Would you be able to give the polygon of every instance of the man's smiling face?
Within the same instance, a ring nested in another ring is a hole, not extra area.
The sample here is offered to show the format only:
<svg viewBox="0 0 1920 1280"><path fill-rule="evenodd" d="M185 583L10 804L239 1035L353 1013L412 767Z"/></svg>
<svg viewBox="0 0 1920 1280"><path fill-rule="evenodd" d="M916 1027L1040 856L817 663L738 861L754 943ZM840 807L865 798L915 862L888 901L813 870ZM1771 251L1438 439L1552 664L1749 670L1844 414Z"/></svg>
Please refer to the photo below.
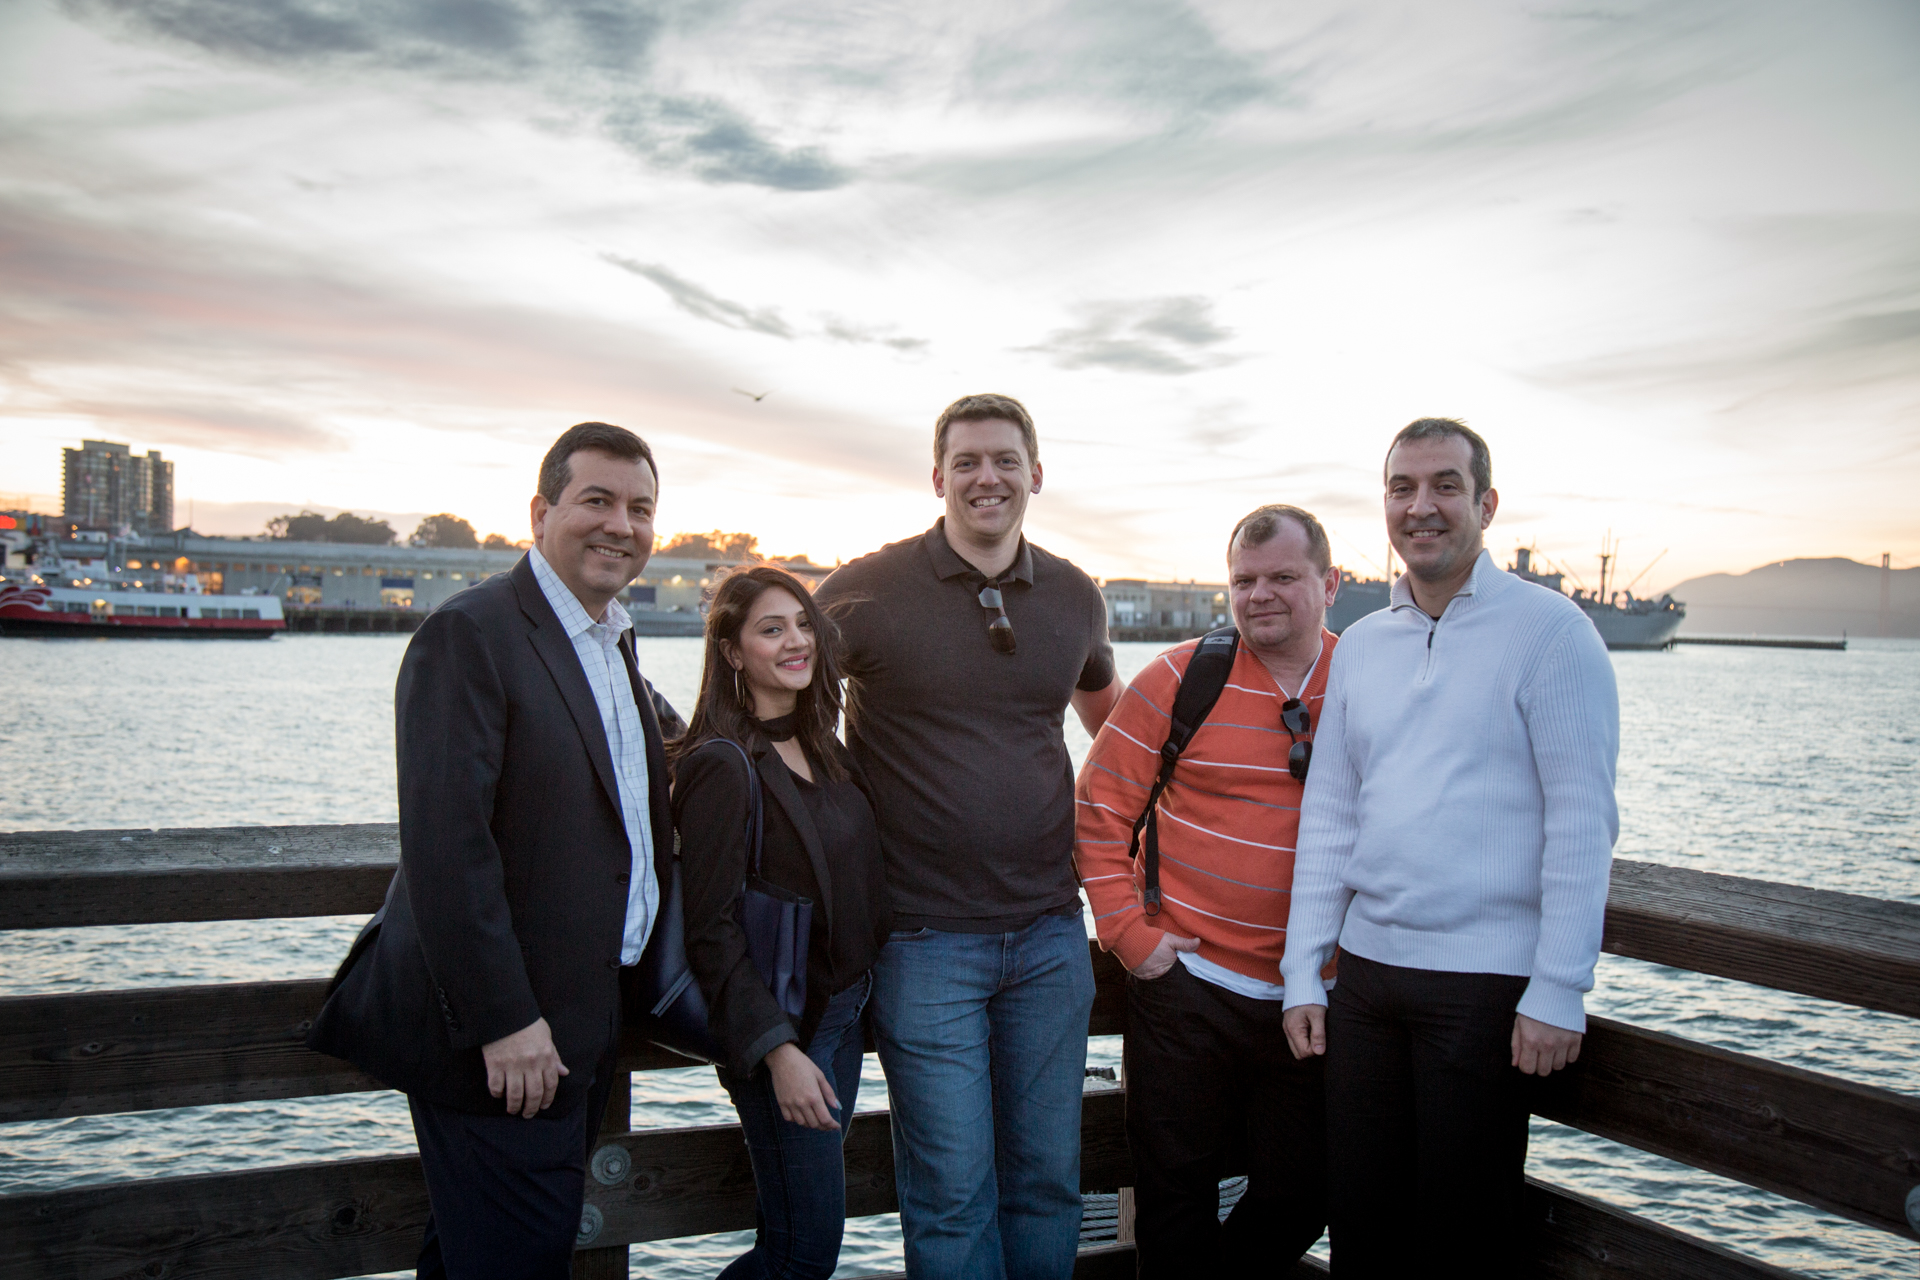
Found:
<svg viewBox="0 0 1920 1280"><path fill-rule="evenodd" d="M606 603L642 571L653 549L657 480L645 459L624 459L598 450L584 449L571 454L569 481L556 504L536 495L532 504L534 540L542 555L596 621L602 616Z"/></svg>
<svg viewBox="0 0 1920 1280"><path fill-rule="evenodd" d="M949 424L944 456L933 477L936 494L944 498L948 523L969 541L984 545L995 545L1020 531L1029 496L1041 487L1041 466L1030 458L1021 432L1014 423L999 419L982 421L956 421Z"/></svg>
<svg viewBox="0 0 1920 1280"><path fill-rule="evenodd" d="M1471 471L1472 447L1462 437L1452 435L1406 440L1395 446L1388 458L1384 506L1390 542L1415 577L1426 583L1438 583L1469 573L1483 546L1483 530L1492 522L1498 495L1490 488L1476 497Z"/></svg>

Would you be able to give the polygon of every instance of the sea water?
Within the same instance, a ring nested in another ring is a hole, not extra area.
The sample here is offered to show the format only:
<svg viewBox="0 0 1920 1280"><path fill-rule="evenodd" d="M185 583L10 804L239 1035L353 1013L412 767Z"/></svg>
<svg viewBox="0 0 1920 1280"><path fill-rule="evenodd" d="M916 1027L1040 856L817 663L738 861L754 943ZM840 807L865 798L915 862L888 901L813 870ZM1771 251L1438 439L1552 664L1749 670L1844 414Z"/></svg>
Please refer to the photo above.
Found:
<svg viewBox="0 0 1920 1280"><path fill-rule="evenodd" d="M394 821L391 693L406 636L282 636L270 641L0 641L6 696L0 700L0 830ZM1920 900L1920 642L1855 640L1845 652L1686 647L1667 653L1614 654L1622 701L1619 856L1906 901ZM404 1152L413 1142L403 1100L384 1092L0 1125L0 1193ZM1861 1278L1913 1272L1915 1245L1764 1192L1536 1119L1528 1172L1703 1238L1808 1275ZM1601 957L1590 1012L1902 1093L1920 1094L1920 1022L1615 957ZM361 921L360 917L30 931L0 934L0 995L327 976ZM731 1109L708 1068L635 1074L635 1128L730 1122ZM740 1232L634 1247L633 1274L682 1280L711 1276L751 1241ZM699 640L640 640L641 666L677 707L690 706L699 680ZM871 1274L900 1267L898 1223L889 1215L850 1221L839 1275ZM884 1081L870 1056L858 1106L885 1107ZM1121 674L1131 677L1160 646L1118 645ZM1092 1041L1090 1063L1117 1065L1117 1038ZM1089 744L1069 715L1066 735L1077 765Z"/></svg>

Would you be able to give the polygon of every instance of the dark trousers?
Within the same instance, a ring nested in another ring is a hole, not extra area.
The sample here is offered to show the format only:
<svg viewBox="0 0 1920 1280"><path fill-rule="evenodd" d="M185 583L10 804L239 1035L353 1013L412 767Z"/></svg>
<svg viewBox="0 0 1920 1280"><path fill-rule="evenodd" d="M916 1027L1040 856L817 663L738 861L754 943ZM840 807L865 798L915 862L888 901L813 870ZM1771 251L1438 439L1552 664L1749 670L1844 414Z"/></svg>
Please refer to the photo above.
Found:
<svg viewBox="0 0 1920 1280"><path fill-rule="evenodd" d="M763 1062L744 1078L722 1067L715 1068L739 1115L754 1171L756 1195L756 1237L753 1249L732 1261L719 1280L828 1280L836 1269L846 1218L844 1147L854 1112L861 1075L864 1035L862 1016L871 987L870 974L829 999L805 1054L827 1077L839 1102L839 1131L817 1131L788 1121L782 1117L769 1071Z"/></svg>
<svg viewBox="0 0 1920 1280"><path fill-rule="evenodd" d="M430 1201L430 1214L417 1267L417 1280L567 1280L582 1215L586 1164L608 1102L613 1081L614 1058L611 1046L597 1068L585 1098L563 1116L544 1113L531 1119L504 1115L476 1115L408 1096Z"/></svg>
<svg viewBox="0 0 1920 1280"><path fill-rule="evenodd" d="M1343 951L1327 1014L1326 1095L1330 1157L1331 1266L1339 1280L1395 1279L1467 1268L1484 1277L1516 1277L1524 1224L1521 1207L1529 1115L1524 1077L1510 1062L1516 1007L1529 979L1507 975L1440 972L1385 965Z"/></svg>
<svg viewBox="0 0 1920 1280"><path fill-rule="evenodd" d="M1137 1264L1139 1277L1289 1275L1296 1259L1321 1236L1326 1220L1323 1060L1296 1061L1287 1047L1280 1002L1248 998L1198 978L1177 961L1165 975L1147 982L1129 976L1124 1051L1127 1135L1135 1170ZM1218 1184L1222 1178L1245 1172L1247 1189L1224 1224L1218 1220Z"/></svg>

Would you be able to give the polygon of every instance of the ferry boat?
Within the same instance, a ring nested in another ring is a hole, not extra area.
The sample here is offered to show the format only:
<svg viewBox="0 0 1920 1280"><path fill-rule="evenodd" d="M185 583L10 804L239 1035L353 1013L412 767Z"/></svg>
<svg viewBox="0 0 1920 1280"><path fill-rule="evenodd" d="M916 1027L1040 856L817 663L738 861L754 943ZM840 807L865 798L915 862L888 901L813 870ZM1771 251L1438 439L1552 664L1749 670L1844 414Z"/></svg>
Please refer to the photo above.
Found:
<svg viewBox="0 0 1920 1280"><path fill-rule="evenodd" d="M1656 599L1634 597L1630 590L1608 592L1605 583L1613 553L1602 552L1602 586L1595 591L1573 590L1570 596L1592 622L1607 647L1612 650L1655 650L1669 648L1685 616L1685 605L1666 594ZM1384 579L1343 578L1335 603L1327 611L1326 626L1337 635L1361 617L1390 605L1391 581ZM1518 548L1509 573L1565 595L1564 574L1539 571L1534 565L1532 549Z"/></svg>
<svg viewBox="0 0 1920 1280"><path fill-rule="evenodd" d="M32 577L0 581L0 637L125 637L266 639L286 628L280 600L272 595L207 595L190 589L156 590L143 583Z"/></svg>

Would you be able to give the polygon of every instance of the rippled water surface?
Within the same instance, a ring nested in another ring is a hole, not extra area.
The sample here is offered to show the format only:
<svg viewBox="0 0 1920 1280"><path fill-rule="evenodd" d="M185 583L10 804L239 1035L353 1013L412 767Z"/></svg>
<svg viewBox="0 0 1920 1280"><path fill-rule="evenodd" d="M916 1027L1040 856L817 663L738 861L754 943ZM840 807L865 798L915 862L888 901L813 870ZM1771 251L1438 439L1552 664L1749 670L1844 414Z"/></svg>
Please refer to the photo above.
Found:
<svg viewBox="0 0 1920 1280"><path fill-rule="evenodd" d="M393 821L391 687L407 637L285 636L269 642L0 641L8 697L0 701L0 747L9 784L0 795L0 830ZM1909 901L1920 900L1920 642L1856 640L1846 653L1688 647L1670 653L1614 654L1622 699L1621 856ZM397 1095L367 1094L0 1126L0 1193L411 1150L411 1127ZM1861 1278L1914 1273L1917 1249L1909 1242L1576 1131L1536 1120L1529 1172L1806 1275ZM1605 956L1590 1011L1903 1093L1920 1095L1920 1022ZM333 919L14 932L0 936L0 994L326 976L361 921ZM724 1122L734 1117L707 1068L635 1076L635 1127ZM711 1276L744 1247L746 1232L634 1248L633 1274L682 1280ZM689 706L700 673L698 640L641 640L642 667L676 706ZM839 1275L870 1274L899 1267L898 1226L890 1216L851 1222ZM870 1057L859 1107L885 1107L884 1082ZM1120 645L1121 670L1130 677L1159 647ZM1090 1061L1116 1063L1118 1042L1094 1040ZM1077 761L1088 743L1073 724L1067 734Z"/></svg>

